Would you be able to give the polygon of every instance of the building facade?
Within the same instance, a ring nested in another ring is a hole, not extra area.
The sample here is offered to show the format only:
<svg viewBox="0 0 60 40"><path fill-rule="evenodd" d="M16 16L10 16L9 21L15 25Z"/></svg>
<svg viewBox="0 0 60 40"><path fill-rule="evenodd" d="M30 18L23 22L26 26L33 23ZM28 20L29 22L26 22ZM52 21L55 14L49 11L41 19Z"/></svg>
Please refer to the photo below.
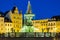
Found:
<svg viewBox="0 0 60 40"><path fill-rule="evenodd" d="M56 23L57 22L53 20L49 20L48 23L49 32L56 32L57 29L55 28L57 28Z"/></svg>
<svg viewBox="0 0 60 40"><path fill-rule="evenodd" d="M42 20L34 20L32 21L33 25L35 28L39 29L39 30L35 32L47 32L48 20L49 19L44 19Z"/></svg>
<svg viewBox="0 0 60 40"><path fill-rule="evenodd" d="M8 14L4 17L7 17L11 20L13 25L13 30L14 28L15 32L20 32L20 30L22 27L22 13L21 12L23 11L20 11L20 14L19 12L17 8L18 7L14 7L12 11L8 12Z"/></svg>
<svg viewBox="0 0 60 40"><path fill-rule="evenodd" d="M0 16L0 34L6 33L5 32L4 21L4 17L1 13Z"/></svg>
<svg viewBox="0 0 60 40"><path fill-rule="evenodd" d="M60 33L60 21L56 21L56 32L59 33Z"/></svg>
<svg viewBox="0 0 60 40"><path fill-rule="evenodd" d="M12 32L13 24L12 26L12 21L5 18L4 22L4 26L6 31L4 32L8 33L11 33Z"/></svg>

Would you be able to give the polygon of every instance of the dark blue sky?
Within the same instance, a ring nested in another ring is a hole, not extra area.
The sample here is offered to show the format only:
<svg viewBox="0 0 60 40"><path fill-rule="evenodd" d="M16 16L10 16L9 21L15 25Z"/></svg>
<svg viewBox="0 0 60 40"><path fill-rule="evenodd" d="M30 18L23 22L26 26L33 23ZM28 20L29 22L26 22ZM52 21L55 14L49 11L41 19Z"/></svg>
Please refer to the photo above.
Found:
<svg viewBox="0 0 60 40"><path fill-rule="evenodd" d="M45 18L49 18L56 15L60 15L60 0L30 0L32 9L32 11L35 15L35 18L38 19L44 18L45 20ZM23 14L26 13L28 0L0 0L0 11L5 12L12 9L14 5L18 7L19 11L22 10Z"/></svg>

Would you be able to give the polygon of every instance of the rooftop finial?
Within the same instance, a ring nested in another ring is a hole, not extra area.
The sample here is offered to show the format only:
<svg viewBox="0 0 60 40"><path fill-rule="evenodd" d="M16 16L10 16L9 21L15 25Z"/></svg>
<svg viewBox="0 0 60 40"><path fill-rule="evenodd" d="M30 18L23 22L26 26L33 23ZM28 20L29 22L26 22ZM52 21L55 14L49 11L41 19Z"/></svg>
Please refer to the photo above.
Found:
<svg viewBox="0 0 60 40"><path fill-rule="evenodd" d="M11 9L9 12L10 13L12 13Z"/></svg>
<svg viewBox="0 0 60 40"><path fill-rule="evenodd" d="M22 10L20 10L20 14L22 14Z"/></svg>
<svg viewBox="0 0 60 40"><path fill-rule="evenodd" d="M28 2L27 13L31 13L31 5L29 0Z"/></svg>

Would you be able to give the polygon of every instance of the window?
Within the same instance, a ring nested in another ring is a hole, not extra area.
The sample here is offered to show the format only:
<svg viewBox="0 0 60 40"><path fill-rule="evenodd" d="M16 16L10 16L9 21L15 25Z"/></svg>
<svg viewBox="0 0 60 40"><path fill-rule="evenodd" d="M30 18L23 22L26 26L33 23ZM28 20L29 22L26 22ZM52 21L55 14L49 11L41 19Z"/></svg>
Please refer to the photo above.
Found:
<svg viewBox="0 0 60 40"><path fill-rule="evenodd" d="M7 24L4 25L7 26Z"/></svg>
<svg viewBox="0 0 60 40"><path fill-rule="evenodd" d="M23 18L18 18L21 19Z"/></svg>
<svg viewBox="0 0 60 40"><path fill-rule="evenodd" d="M10 26L12 26L11 23Z"/></svg>
<svg viewBox="0 0 60 40"><path fill-rule="evenodd" d="M44 25L42 24L41 24L42 26Z"/></svg>
<svg viewBox="0 0 60 40"><path fill-rule="evenodd" d="M15 29L15 24L14 27Z"/></svg>
<svg viewBox="0 0 60 40"><path fill-rule="evenodd" d="M52 26L53 26L52 22L51 25Z"/></svg>
<svg viewBox="0 0 60 40"><path fill-rule="evenodd" d="M11 28L11 31L13 31L13 28Z"/></svg>
<svg viewBox="0 0 60 40"><path fill-rule="evenodd" d="M45 27L45 24L44 25Z"/></svg>
<svg viewBox="0 0 60 40"><path fill-rule="evenodd" d="M55 23L54 24L55 26Z"/></svg>
<svg viewBox="0 0 60 40"><path fill-rule="evenodd" d="M8 25L9 27L9 24Z"/></svg>
<svg viewBox="0 0 60 40"><path fill-rule="evenodd" d="M38 23L39 23L39 21L35 22Z"/></svg>
<svg viewBox="0 0 60 40"><path fill-rule="evenodd" d="M16 27L21 28L19 26Z"/></svg>
<svg viewBox="0 0 60 40"><path fill-rule="evenodd" d="M14 22L15 24L15 21Z"/></svg>
<svg viewBox="0 0 60 40"><path fill-rule="evenodd" d="M41 21L41 23L42 23L42 22Z"/></svg>
<svg viewBox="0 0 60 40"><path fill-rule="evenodd" d="M50 22L48 25L50 26Z"/></svg>
<svg viewBox="0 0 60 40"><path fill-rule="evenodd" d="M16 26L17 28L17 25Z"/></svg>
<svg viewBox="0 0 60 40"><path fill-rule="evenodd" d="M0 29L3 30L3 28Z"/></svg>
<svg viewBox="0 0 60 40"><path fill-rule="evenodd" d="M16 18L15 16L14 19Z"/></svg>
<svg viewBox="0 0 60 40"><path fill-rule="evenodd" d="M47 27L47 24L46 25Z"/></svg>
<svg viewBox="0 0 60 40"><path fill-rule="evenodd" d="M0 20L3 21L3 19Z"/></svg>
<svg viewBox="0 0 60 40"><path fill-rule="evenodd" d="M9 32L9 29L8 30Z"/></svg>
<svg viewBox="0 0 60 40"><path fill-rule="evenodd" d="M0 25L3 26L3 24Z"/></svg>
<svg viewBox="0 0 60 40"><path fill-rule="evenodd" d="M15 22L18 23L18 21Z"/></svg>
<svg viewBox="0 0 60 40"><path fill-rule="evenodd" d="M43 23L45 23L44 21Z"/></svg>
<svg viewBox="0 0 60 40"><path fill-rule="evenodd" d="M20 19L18 16L17 19Z"/></svg>

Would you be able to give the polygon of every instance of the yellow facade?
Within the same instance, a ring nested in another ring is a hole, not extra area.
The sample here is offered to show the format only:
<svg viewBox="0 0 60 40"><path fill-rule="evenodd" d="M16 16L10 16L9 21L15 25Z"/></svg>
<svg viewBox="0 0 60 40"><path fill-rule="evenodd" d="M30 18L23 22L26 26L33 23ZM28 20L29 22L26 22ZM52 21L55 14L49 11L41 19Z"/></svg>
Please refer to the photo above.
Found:
<svg viewBox="0 0 60 40"><path fill-rule="evenodd" d="M19 14L17 7L16 7L13 13L10 15L12 23L13 23L13 27L15 31L16 32L20 32L20 31L22 27L22 13L20 12Z"/></svg>
<svg viewBox="0 0 60 40"><path fill-rule="evenodd" d="M0 17L0 34L5 33L4 21L4 17ZM1 15L0 14L0 16L1 16Z"/></svg>
<svg viewBox="0 0 60 40"><path fill-rule="evenodd" d="M48 19L44 19L42 20L33 20L32 22L34 27L36 27L38 29L40 30L36 32L47 32L47 29L46 29L48 25Z"/></svg>
<svg viewBox="0 0 60 40"><path fill-rule="evenodd" d="M8 33L12 32L12 28L13 28L12 22L6 22L4 23L5 29L6 31L4 32Z"/></svg>
<svg viewBox="0 0 60 40"><path fill-rule="evenodd" d="M56 32L56 26L57 28L56 24L56 21L48 21L48 24L49 32Z"/></svg>
<svg viewBox="0 0 60 40"><path fill-rule="evenodd" d="M53 32L60 33L60 21L51 21L53 20L49 21L47 20L49 19L45 19L41 20L33 20L32 23L35 28L39 29L39 30L35 32Z"/></svg>
<svg viewBox="0 0 60 40"><path fill-rule="evenodd" d="M60 21L56 21L56 32L59 33L60 33Z"/></svg>
<svg viewBox="0 0 60 40"><path fill-rule="evenodd" d="M60 33L60 21L48 21L48 24L49 32L53 32ZM55 20L54 18L53 20Z"/></svg>
<svg viewBox="0 0 60 40"><path fill-rule="evenodd" d="M37 31L36 29L35 32L41 32L40 27L40 20L33 20L32 23L35 28L39 30Z"/></svg>

